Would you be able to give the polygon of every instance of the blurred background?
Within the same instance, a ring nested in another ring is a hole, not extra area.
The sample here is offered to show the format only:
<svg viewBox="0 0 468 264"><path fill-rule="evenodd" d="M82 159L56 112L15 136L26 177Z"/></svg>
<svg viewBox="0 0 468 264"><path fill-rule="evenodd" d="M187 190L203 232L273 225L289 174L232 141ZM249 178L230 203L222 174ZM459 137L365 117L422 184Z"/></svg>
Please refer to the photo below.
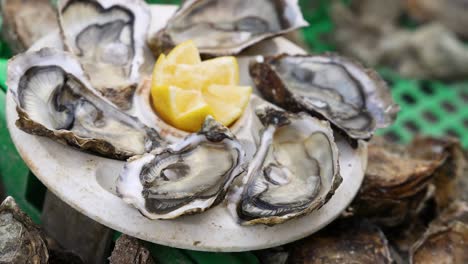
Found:
<svg viewBox="0 0 468 264"><path fill-rule="evenodd" d="M407 143L417 134L437 136L450 136L458 138L466 150L468 143L468 1L464 0L441 1L437 0L346 0L342 1L318 0L299 0L305 18L311 25L286 37L312 53L337 52L357 60L367 66L376 68L389 85L394 99L400 106L401 110L395 123L386 129L379 130L378 134L392 142ZM6 65L13 52L2 38L0 44L0 156L0 201L6 195L14 196L21 208L39 224L46 189L31 173L19 156L9 138L5 117ZM159 252L160 260L175 258L196 260L192 262L217 263L258 263L256 257L249 253L221 254L186 251L154 245L152 249ZM181 0L148 0L149 3L166 4L180 4Z"/></svg>

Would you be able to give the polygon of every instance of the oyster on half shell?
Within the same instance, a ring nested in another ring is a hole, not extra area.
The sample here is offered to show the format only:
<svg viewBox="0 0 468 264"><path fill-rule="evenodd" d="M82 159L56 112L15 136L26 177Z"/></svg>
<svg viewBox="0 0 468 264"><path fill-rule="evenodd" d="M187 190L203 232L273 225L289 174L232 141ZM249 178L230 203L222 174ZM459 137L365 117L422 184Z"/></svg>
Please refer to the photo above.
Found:
<svg viewBox="0 0 468 264"><path fill-rule="evenodd" d="M291 55L284 54L274 57L260 57L250 65L250 73L255 84L266 99L286 109L294 112L305 111L314 116L325 118L351 139L369 139L377 128L385 127L393 122L399 109L393 101L390 93L385 83L376 72L366 69L350 60L333 54L319 55Z"/></svg>
<svg viewBox="0 0 468 264"><path fill-rule="evenodd" d="M94 1L84 0L64 0L59 2L59 22L66 49L76 55L79 59L89 77L93 87L119 107L125 109L130 108L131 98L140 78L140 68L144 61L145 41L151 18L147 5L142 0L98 0Z"/></svg>
<svg viewBox="0 0 468 264"><path fill-rule="evenodd" d="M8 79L7 84L16 102L19 118L15 124L26 133L49 137L59 142L68 144L81 149L94 152L112 158L124 159L134 155L144 153L160 145L162 141L156 131L145 126L136 119L122 112L101 96L93 89L78 61L69 53L49 48L44 48L38 51L19 54L8 62Z"/></svg>
<svg viewBox="0 0 468 264"><path fill-rule="evenodd" d="M239 218L241 225L263 224L272 225L284 222L291 218L306 214L319 208L328 201L341 183L342 179L339 173L338 150L329 123L309 116L305 113L292 114L267 106L262 106L255 110L264 127L256 153L250 162L241 187L234 189L229 198L230 202L229 207L230 211Z"/></svg>
<svg viewBox="0 0 468 264"><path fill-rule="evenodd" d="M194 41L202 54L215 55L234 55L239 53L244 49L264 39L289 32L308 25L304 19L296 0L231 0L227 1L219 0L189 0L184 2L175 14L168 22L167 26L149 39L149 44L155 55L165 52L179 43L190 39Z"/></svg>
<svg viewBox="0 0 468 264"><path fill-rule="evenodd" d="M209 116L204 123L200 132L191 134L182 140L166 147L156 149L150 153L131 158L125 166L118 180L117 187L117 192L124 201L135 206L142 214L151 219L171 219L182 215L202 212L219 203L223 200L228 189L233 180L244 171L243 167L245 156L244 150L239 142L229 130Z"/></svg>

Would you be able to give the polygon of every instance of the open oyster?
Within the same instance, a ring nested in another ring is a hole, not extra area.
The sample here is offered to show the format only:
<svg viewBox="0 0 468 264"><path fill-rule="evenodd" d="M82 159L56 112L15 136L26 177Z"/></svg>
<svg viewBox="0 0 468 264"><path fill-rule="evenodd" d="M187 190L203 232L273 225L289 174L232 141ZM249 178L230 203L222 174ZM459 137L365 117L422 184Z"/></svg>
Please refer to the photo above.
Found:
<svg viewBox="0 0 468 264"><path fill-rule="evenodd" d="M156 56L182 42L190 39L194 41L202 54L217 55L234 55L239 53L244 49L264 39L288 32L308 25L304 19L296 0L232 0L228 1L218 0L189 0L184 2L180 8L168 22L167 26L149 39L149 44Z"/></svg>
<svg viewBox="0 0 468 264"><path fill-rule="evenodd" d="M306 214L319 208L329 200L342 181L339 171L338 158L338 150L333 137L333 132L327 122L318 120L303 113L295 115L266 106L257 108L258 116L265 127L261 135L260 143L243 179L243 185L232 193L229 206L232 213L237 214L242 225L263 224L271 225L281 223L295 217Z"/></svg>
<svg viewBox="0 0 468 264"><path fill-rule="evenodd" d="M28 133L52 138L57 141L106 156L121 159L148 151L160 145L161 140L155 131L143 125L136 119L120 111L109 102L96 93L87 79L79 63L72 55L62 51L48 48L44 48L38 51L20 54L10 60L8 67L8 79L7 84L16 102L19 118L16 123L19 128Z"/></svg>
<svg viewBox="0 0 468 264"><path fill-rule="evenodd" d="M325 118L351 138L356 139L369 139L377 128L386 127L394 121L398 108L394 103L384 81L373 71L365 69L349 60L333 54L319 55L288 55L285 54L273 57L260 57L250 65L250 73L257 87L266 99L288 110L296 112L305 111L314 116Z"/></svg>
<svg viewBox="0 0 468 264"><path fill-rule="evenodd" d="M66 49L77 56L90 78L92 85L119 107L127 110L130 106L131 98L140 78L139 74L140 68L144 61L144 52L146 35L151 19L149 10L143 0L98 0L94 1L84 0L62 0L59 5L59 21Z"/></svg>
<svg viewBox="0 0 468 264"><path fill-rule="evenodd" d="M240 144L229 130L211 117L207 117L201 130L197 133L191 134L182 141L153 151L144 155L135 157L129 160L119 178L117 185L117 192L122 199L138 208L142 214L151 219L172 219L184 214L190 214L202 212L219 203L223 200L229 186L236 177L244 171L243 166L245 154Z"/></svg>

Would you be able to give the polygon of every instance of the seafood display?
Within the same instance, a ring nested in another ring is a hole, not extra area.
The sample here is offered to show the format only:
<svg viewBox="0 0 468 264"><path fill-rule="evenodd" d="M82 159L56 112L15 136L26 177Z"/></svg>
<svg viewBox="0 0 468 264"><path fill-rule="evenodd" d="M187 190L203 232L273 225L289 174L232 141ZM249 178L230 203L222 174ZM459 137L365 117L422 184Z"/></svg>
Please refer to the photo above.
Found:
<svg viewBox="0 0 468 264"><path fill-rule="evenodd" d="M260 1L238 0L228 2L216 0L186 1L157 35L146 37L151 18L147 5L141 0L63 0L58 3L58 19L64 50L49 47L27 51L11 59L8 66L8 86L17 107L18 119L15 124L24 132L49 138L87 152L114 159L127 160L111 190L126 203L133 206L149 219L172 219L185 215L202 213L216 206L225 206L239 225L276 225L318 210L330 201L341 186L343 166L350 167L354 164L340 164L339 140L344 148L359 152L377 129L393 123L398 110L384 82L377 73L336 54L308 55L280 54L270 57L250 57L251 83L239 83L241 73L236 57L218 55L237 54L247 47L267 38L282 34L306 25L296 1L264 0ZM421 190L410 195L421 195L427 174L411 180L409 185L421 184ZM155 61L153 73L143 69L144 64ZM151 52L147 53L147 42L154 48L153 52L159 56L157 61ZM446 160L442 155L434 167ZM173 48L168 54L159 54Z"/></svg>

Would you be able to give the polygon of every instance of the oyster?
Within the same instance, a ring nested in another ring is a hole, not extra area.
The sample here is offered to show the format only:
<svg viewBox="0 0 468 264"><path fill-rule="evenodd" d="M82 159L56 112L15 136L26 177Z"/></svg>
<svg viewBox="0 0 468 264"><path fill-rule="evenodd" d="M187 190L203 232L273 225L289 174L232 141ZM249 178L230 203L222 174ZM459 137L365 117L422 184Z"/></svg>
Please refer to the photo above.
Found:
<svg viewBox="0 0 468 264"><path fill-rule="evenodd" d="M420 240L414 244L410 252L410 263L418 264L419 263L450 263L457 264L468 263L468 253L467 249L468 239L468 204L465 202L456 202L440 215L440 217L431 223L428 229Z"/></svg>
<svg viewBox="0 0 468 264"><path fill-rule="evenodd" d="M141 241L133 237L131 237L123 233L117 240L115 246L109 259L109 264L154 264L155 262L151 256L150 252Z"/></svg>
<svg viewBox="0 0 468 264"><path fill-rule="evenodd" d="M361 188L352 205L356 215L368 218L384 226L395 226L400 224L419 213L425 201L426 201L434 195L434 187L431 187L434 179L435 172L443 165L447 158L447 153L438 147L434 147L430 143L435 141L429 138L417 139L408 146L403 146L386 143L384 138L374 137L370 142L368 149L368 164L364 180Z"/></svg>
<svg viewBox="0 0 468 264"><path fill-rule="evenodd" d="M39 39L59 28L56 13L49 0L0 0L3 21L2 30L2 36L14 53L18 53L26 50Z"/></svg>
<svg viewBox="0 0 468 264"><path fill-rule="evenodd" d="M77 56L90 78L92 85L115 104L124 109L130 108L131 98L140 78L140 68L144 61L144 54L146 35L151 19L149 10L143 0L98 0L94 1L84 0L64 0L59 2L59 21L66 49Z"/></svg>
<svg viewBox="0 0 468 264"><path fill-rule="evenodd" d="M34 224L32 220L23 212L19 208L12 197L7 197L0 206L0 263L48 263L49 255L47 247L46 238L38 226Z"/></svg>
<svg viewBox="0 0 468 264"><path fill-rule="evenodd" d="M79 63L72 55L62 51L45 48L38 51L25 53L17 56L10 60L8 67L8 79L7 84L16 102L19 118L16 123L19 128L28 133L52 138L57 141L106 156L121 159L146 152L160 145L162 141L154 130L143 125L136 119L120 111L109 102L96 93L87 79Z"/></svg>
<svg viewBox="0 0 468 264"><path fill-rule="evenodd" d="M409 15L414 19L420 22L437 21L446 27L451 31L455 33L465 40L468 39L468 31L467 27L468 23L468 18L466 15L468 11L467 0L448 0L444 1L432 0L406 0L405 2Z"/></svg>
<svg viewBox="0 0 468 264"><path fill-rule="evenodd" d="M377 128L386 127L394 121L399 108L393 101L385 83L375 71L367 70L347 59L332 54L322 55L289 55L283 54L275 57L260 57L250 65L250 73L257 87L266 99L282 107L294 112L305 111L314 116L326 119L352 139L369 139Z"/></svg>
<svg viewBox="0 0 468 264"><path fill-rule="evenodd" d="M352 219L344 219L336 221L317 233L304 239L299 243L293 246L287 263L293 264L298 263L316 264L323 263L359 263L363 264L384 263L394 263L391 253L391 249L385 236L379 228L366 220Z"/></svg>
<svg viewBox="0 0 468 264"><path fill-rule="evenodd" d="M180 8L168 22L167 26L149 39L149 44L155 55L165 52L176 45L186 40L192 39L202 54L217 55L234 55L239 53L244 49L264 39L285 33L308 25L304 19L296 0L232 0L228 1L216 0L189 0L184 2Z"/></svg>
<svg viewBox="0 0 468 264"><path fill-rule="evenodd" d="M327 121L320 121L303 113L295 115L270 107L266 106L257 108L257 114L265 128L261 135L260 143L254 156L242 181L243 185L231 194L229 207L232 213L237 214L242 225L263 224L272 225L284 222L291 218L306 214L319 208L329 200L342 181L339 171L338 158L338 150L333 137L333 133Z"/></svg>
<svg viewBox="0 0 468 264"><path fill-rule="evenodd" d="M117 192L122 199L138 208L142 214L151 219L172 219L184 214L190 214L202 212L219 203L223 200L229 186L236 177L244 171L243 167L245 155L243 148L230 131L211 117L207 117L200 132L191 134L179 142L143 155L134 157L128 161L119 177L117 185Z"/></svg>

